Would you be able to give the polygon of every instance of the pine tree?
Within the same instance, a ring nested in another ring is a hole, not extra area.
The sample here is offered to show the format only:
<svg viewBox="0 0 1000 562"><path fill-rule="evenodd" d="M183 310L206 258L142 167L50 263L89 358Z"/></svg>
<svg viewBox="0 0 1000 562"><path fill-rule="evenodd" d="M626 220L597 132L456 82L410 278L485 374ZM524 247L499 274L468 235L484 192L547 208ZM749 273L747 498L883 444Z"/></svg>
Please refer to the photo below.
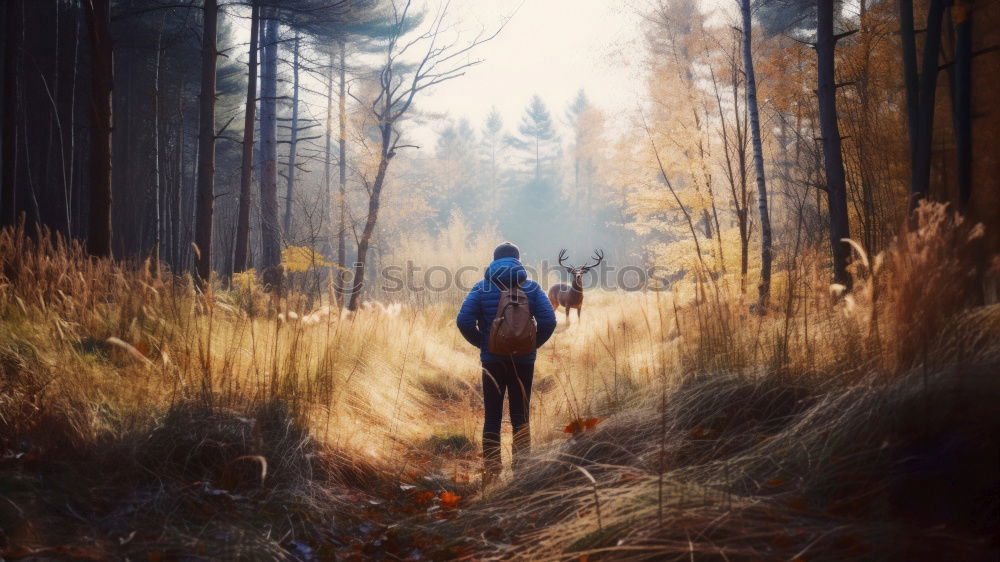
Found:
<svg viewBox="0 0 1000 562"><path fill-rule="evenodd" d="M535 95L526 109L518 129L519 135L508 137L507 142L517 153L521 164L520 169L512 178L511 195L505 202L507 208L503 214L506 222L500 227L508 238L522 240L530 245L526 247L542 254L554 253L559 247L557 225L563 209L559 186L558 164L561 159L561 145L550 114L540 97Z"/></svg>
<svg viewBox="0 0 1000 562"><path fill-rule="evenodd" d="M554 128L550 113L539 96L535 94L526 109L518 129L520 136L514 136L508 137L508 144L521 153L521 159L533 176L533 182L537 184L545 180L552 180L556 172L555 167L560 151L559 138Z"/></svg>
<svg viewBox="0 0 1000 562"><path fill-rule="evenodd" d="M498 210L501 197L501 172L500 163L505 151L505 145L503 141L503 120L497 109L493 107L484 124L480 143L481 151L481 167L484 176L483 187L487 194L484 200L488 216L494 216Z"/></svg>

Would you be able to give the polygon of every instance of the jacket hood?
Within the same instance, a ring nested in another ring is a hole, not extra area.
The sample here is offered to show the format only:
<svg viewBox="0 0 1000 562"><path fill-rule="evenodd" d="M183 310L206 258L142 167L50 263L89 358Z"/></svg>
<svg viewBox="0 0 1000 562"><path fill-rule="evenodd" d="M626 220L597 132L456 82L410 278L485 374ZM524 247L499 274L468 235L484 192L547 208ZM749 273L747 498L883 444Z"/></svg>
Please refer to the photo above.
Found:
<svg viewBox="0 0 1000 562"><path fill-rule="evenodd" d="M485 279L503 287L511 287L523 283L527 278L527 273L522 265L517 259L511 258L500 258L490 263L487 267L484 276Z"/></svg>

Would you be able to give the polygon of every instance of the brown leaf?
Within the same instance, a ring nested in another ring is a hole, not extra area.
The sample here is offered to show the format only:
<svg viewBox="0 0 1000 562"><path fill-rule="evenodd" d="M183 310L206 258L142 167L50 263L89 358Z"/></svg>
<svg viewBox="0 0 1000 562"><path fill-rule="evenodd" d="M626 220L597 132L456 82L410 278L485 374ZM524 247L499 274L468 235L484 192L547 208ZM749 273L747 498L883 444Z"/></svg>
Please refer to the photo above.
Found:
<svg viewBox="0 0 1000 562"><path fill-rule="evenodd" d="M595 418L579 418L574 420L564 428L564 433L574 434L595 429L597 425L601 423L606 418Z"/></svg>
<svg viewBox="0 0 1000 562"><path fill-rule="evenodd" d="M445 509L456 509L458 506L458 502L463 497L447 491L445 491L440 494L439 499L441 503L441 507Z"/></svg>

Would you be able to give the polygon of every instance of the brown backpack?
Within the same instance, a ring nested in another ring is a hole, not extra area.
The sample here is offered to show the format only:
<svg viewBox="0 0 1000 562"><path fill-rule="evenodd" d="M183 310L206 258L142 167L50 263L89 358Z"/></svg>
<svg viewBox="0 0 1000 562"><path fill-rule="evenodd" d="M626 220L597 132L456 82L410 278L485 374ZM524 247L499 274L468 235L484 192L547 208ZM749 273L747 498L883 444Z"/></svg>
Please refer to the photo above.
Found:
<svg viewBox="0 0 1000 562"><path fill-rule="evenodd" d="M526 293L518 286L509 289L501 287L501 294L496 315L492 323L488 344L488 351L493 354L516 356L532 353L536 350L536 341L537 329L536 322L532 316Z"/></svg>

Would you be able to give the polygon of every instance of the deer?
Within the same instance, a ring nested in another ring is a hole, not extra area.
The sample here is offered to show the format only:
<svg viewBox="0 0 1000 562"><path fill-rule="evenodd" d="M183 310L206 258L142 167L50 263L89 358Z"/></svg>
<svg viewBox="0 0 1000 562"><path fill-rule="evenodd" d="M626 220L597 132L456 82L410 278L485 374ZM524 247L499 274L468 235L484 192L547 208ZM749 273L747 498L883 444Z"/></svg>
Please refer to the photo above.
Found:
<svg viewBox="0 0 1000 562"><path fill-rule="evenodd" d="M554 310L558 311L559 306L564 307L567 324L571 309L577 309L578 321L580 318L583 300L583 275L591 269L601 264L604 258L603 252L598 249L592 257L595 263L576 267L565 264L567 250L563 249L559 253L558 259L559 265L567 271L572 277L572 282L568 285L564 283L556 284L549 289L548 296Z"/></svg>

